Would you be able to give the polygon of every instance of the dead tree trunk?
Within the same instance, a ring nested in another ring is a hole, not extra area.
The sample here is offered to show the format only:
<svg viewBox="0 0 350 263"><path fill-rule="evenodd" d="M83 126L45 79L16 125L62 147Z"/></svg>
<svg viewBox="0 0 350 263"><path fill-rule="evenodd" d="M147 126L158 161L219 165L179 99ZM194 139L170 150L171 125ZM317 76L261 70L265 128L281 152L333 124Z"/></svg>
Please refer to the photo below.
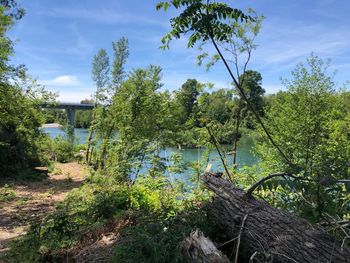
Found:
<svg viewBox="0 0 350 263"><path fill-rule="evenodd" d="M252 262L299 263L350 263L350 252L346 249L342 250L335 242L321 227L315 226L303 219L297 217L287 212L274 208L264 201L258 200L248 195L242 190L235 187L229 182L224 179L215 177L207 173L202 178L206 187L214 192L216 196L208 207L208 217L218 226L218 231L226 235L227 240L219 240L225 243L231 240L232 245L237 246L236 241L240 239L238 262ZM230 251L234 250L231 245Z"/></svg>
<svg viewBox="0 0 350 263"><path fill-rule="evenodd" d="M212 242L212 241L205 237L202 232L196 230L188 237L181 243L181 249L185 259L187 262L196 263L230 263L229 259L221 252L220 252Z"/></svg>

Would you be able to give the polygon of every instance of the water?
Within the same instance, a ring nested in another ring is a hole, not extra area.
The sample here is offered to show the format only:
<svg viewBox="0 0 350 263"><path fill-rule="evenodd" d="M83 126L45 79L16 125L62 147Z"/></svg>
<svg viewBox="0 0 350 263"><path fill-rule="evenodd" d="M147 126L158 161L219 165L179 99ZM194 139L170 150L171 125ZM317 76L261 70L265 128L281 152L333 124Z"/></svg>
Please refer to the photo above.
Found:
<svg viewBox="0 0 350 263"><path fill-rule="evenodd" d="M159 154L167 160L173 153L181 153L183 161L187 163L192 162L202 162L203 166L207 165L203 162L203 156L205 153L205 148L185 148L180 150L176 148L168 147ZM238 168L242 167L246 165L250 166L254 164L258 161L257 157L253 155L251 151L253 144L252 139L242 139L239 143L238 147L237 158ZM224 168L217 152L214 150L209 153L209 161L212 165L212 171L224 171ZM87 142L88 133L88 129L76 128L74 131L77 144L83 144ZM59 135L65 135L65 133L62 129L58 128L42 128L47 133L48 133L51 138L55 138ZM175 176L175 178L182 177L180 178L187 180L190 176L194 172L190 169L185 172L180 174L169 174L170 178L171 177ZM146 163L139 172L144 173L148 169L148 165ZM230 154L227 158L228 165L232 165L232 157ZM223 148L229 151L231 146L227 146L223 145ZM206 167L202 167L201 167L203 171Z"/></svg>
<svg viewBox="0 0 350 263"><path fill-rule="evenodd" d="M80 128L75 128L74 131L76 143L80 144L84 144L87 142L88 134L88 129ZM63 136L65 136L65 131L60 128L52 127L48 128L43 128L43 130L47 133L48 133L51 138L54 138L60 135Z"/></svg>

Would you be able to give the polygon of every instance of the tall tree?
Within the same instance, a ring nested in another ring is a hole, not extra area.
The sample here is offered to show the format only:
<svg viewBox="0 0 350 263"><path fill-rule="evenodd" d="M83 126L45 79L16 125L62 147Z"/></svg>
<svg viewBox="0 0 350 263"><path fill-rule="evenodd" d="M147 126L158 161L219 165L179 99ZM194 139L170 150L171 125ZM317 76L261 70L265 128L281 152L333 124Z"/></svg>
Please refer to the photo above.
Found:
<svg viewBox="0 0 350 263"><path fill-rule="evenodd" d="M161 86L160 81L161 73L161 69L155 66L151 66L146 69L137 69L131 72L128 79L120 85L118 91L113 98L112 104L108 113L110 116L110 122L109 127L113 127L112 132L118 132L118 138L114 140L113 145L107 149L106 167L105 172L115 176L120 175L122 180L127 180L131 169L131 161L134 161L141 156L142 161L145 156L146 148L160 137L162 124L161 120L163 117L161 106L161 102L162 96L156 92Z"/></svg>
<svg viewBox="0 0 350 263"><path fill-rule="evenodd" d="M110 78L109 77L110 71L109 58L105 49L100 49L93 59L92 64L92 78L96 85L95 102L95 108L92 115L91 124L89 128L89 133L87 141L86 162L89 163L90 157L90 150L93 139L93 135L96 128L97 122L97 116L100 115L101 109L96 106L100 103L103 103L108 99L107 88L108 87Z"/></svg>
<svg viewBox="0 0 350 263"><path fill-rule="evenodd" d="M117 42L112 42L112 44L114 55L113 63L112 72L111 76L112 82L107 92L112 99L116 95L121 84L122 84L125 77L125 71L124 69L126 61L129 55L129 46L128 41L125 37L121 37ZM99 163L99 167L102 168L104 167L105 157L107 150L108 145L111 138L114 127L111 124L112 120L108 119L109 114L105 113L106 119L105 117L105 121L101 127L100 131L102 143L100 150Z"/></svg>
<svg viewBox="0 0 350 263"><path fill-rule="evenodd" d="M114 55L113 65L112 72L112 82L115 87L119 86L123 80L125 76L125 71L124 69L126 61L129 55L129 46L128 39L124 37L122 37L116 42L112 42L112 44Z"/></svg>
<svg viewBox="0 0 350 263"><path fill-rule="evenodd" d="M105 93L104 95L105 90L109 84L109 77L110 71L109 58L105 49L100 49L96 55L94 56L92 64L92 78L96 85L97 90L96 91L96 104L100 101L104 101L105 99Z"/></svg>
<svg viewBox="0 0 350 263"><path fill-rule="evenodd" d="M191 117L195 117L194 116L197 110L197 100L198 96L200 93L202 86L196 79L188 79L181 87L181 89L175 93L175 103L177 103L179 108L179 115L180 113L179 119L180 117L179 121L182 125L183 124Z"/></svg>

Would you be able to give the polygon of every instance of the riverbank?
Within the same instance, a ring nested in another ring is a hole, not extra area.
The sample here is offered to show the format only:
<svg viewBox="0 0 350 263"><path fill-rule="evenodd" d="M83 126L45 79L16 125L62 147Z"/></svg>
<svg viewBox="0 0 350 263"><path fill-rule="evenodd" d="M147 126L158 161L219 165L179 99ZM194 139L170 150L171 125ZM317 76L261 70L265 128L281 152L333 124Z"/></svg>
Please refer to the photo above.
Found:
<svg viewBox="0 0 350 263"><path fill-rule="evenodd" d="M59 128L63 127L61 124L57 123L46 123L48 124L44 124L40 127L43 128Z"/></svg>

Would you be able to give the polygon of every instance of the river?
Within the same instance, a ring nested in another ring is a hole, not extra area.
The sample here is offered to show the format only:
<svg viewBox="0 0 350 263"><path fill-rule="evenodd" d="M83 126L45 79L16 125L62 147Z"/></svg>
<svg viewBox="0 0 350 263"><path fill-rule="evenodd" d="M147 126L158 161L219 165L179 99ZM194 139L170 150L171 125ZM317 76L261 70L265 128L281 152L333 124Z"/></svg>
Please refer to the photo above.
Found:
<svg viewBox="0 0 350 263"><path fill-rule="evenodd" d="M254 164L258 161L257 157L251 152L253 143L251 139L248 138L246 139L243 138L239 143L238 148L237 159L238 167L240 168L246 165L250 166ZM161 153L161 157L169 157L172 153L176 152L180 152L182 156L184 162L197 162L202 160L203 153L205 152L205 148L185 148L180 150L176 148L168 147ZM223 169L219 156L216 151L211 151L209 157L213 172L214 171L223 171ZM77 128L74 130L76 141L77 143L82 144L86 143L88 135L88 129ZM54 138L60 135L65 135L65 133L62 129L58 128L43 128L44 131L49 134L50 137ZM189 170L179 176L184 179L187 177L191 176L192 171ZM228 156L227 160L230 165L232 162L232 156ZM141 171L146 170L147 168L147 164ZM224 148L228 148L228 146L223 146Z"/></svg>

